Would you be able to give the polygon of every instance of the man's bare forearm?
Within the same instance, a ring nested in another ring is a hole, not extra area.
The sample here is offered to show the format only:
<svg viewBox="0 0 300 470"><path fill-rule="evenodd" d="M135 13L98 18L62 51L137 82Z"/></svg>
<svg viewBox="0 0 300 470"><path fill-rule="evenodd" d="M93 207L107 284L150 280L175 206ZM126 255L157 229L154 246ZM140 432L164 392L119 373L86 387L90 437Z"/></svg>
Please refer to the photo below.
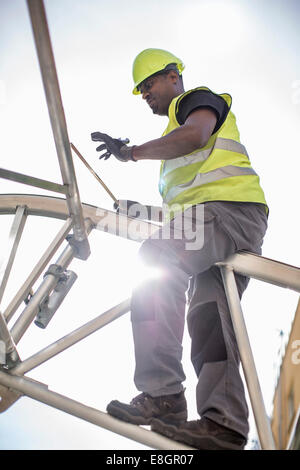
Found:
<svg viewBox="0 0 300 470"><path fill-rule="evenodd" d="M201 141L195 132L195 130L189 127L181 126L168 134L160 138L152 140L141 145L135 146L133 150L133 157L137 160L142 160L146 159L155 160L166 160L176 158L190 153L197 149L201 145Z"/></svg>

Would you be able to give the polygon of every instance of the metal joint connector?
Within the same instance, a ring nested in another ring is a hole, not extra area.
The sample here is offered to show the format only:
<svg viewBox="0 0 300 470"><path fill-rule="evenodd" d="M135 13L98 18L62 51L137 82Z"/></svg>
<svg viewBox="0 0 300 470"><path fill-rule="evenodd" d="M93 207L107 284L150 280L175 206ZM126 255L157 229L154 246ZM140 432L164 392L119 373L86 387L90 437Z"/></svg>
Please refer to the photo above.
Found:
<svg viewBox="0 0 300 470"><path fill-rule="evenodd" d="M48 275L52 275L58 279L58 281L65 276L64 271L64 270L61 265L55 264L51 264L48 268L43 277L45 277Z"/></svg>
<svg viewBox="0 0 300 470"><path fill-rule="evenodd" d="M90 247L87 239L80 240L76 240L73 234L69 234L71 235L67 235L66 239L74 251L74 257L75 257L82 260L87 260L90 254Z"/></svg>
<svg viewBox="0 0 300 470"><path fill-rule="evenodd" d="M51 295L46 295L42 300L39 305L39 311L36 317L35 324L39 327L44 329L48 324L63 301L69 291L73 285L77 278L77 274L70 270L64 270L58 265L51 265L45 275L50 274L54 275L58 278L58 282Z"/></svg>

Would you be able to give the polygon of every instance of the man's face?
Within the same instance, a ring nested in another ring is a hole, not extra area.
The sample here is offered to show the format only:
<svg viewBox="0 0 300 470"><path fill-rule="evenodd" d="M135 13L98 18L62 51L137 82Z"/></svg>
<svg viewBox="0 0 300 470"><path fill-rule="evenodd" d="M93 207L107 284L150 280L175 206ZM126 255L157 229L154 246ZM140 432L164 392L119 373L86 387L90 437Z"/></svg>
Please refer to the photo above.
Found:
<svg viewBox="0 0 300 470"><path fill-rule="evenodd" d="M168 115L168 109L170 104L172 100L176 95L174 89L174 84L171 76L172 72L168 74L162 74L156 75L147 79L138 87L141 92L142 98L146 100L148 105L152 110L154 114L163 115Z"/></svg>

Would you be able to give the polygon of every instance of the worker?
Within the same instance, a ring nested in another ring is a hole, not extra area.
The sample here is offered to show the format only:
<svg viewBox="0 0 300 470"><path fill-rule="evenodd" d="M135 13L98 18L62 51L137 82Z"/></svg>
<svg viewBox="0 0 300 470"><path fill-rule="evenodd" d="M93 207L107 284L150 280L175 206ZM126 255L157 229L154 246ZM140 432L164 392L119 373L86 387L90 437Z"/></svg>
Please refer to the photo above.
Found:
<svg viewBox="0 0 300 470"><path fill-rule="evenodd" d="M161 269L163 274L160 278L152 278L133 290L131 305L131 316L135 354L134 382L140 393L128 404L115 400L108 404L107 412L121 420L140 425L150 425L153 431L198 449L221 449L240 450L245 447L249 430L248 411L243 384L239 371L240 362L238 349L220 271L216 263L241 250L260 254L264 236L267 228L268 208L258 175L252 167L245 146L241 143L235 116L231 110L232 97L226 93L219 94L202 85L185 92L182 74L184 67L183 62L171 53L161 49L145 49L135 58L133 66L134 95L141 95L155 115L169 117L168 126L161 137L139 145L129 145L98 131L91 134L92 140L102 142L97 150L103 153L99 157L106 159L112 155L120 161L139 165L144 160L162 160L159 187L163 202L165 221L158 231L142 243L139 254L143 260ZM197 376L196 399L200 419L188 421L184 386L185 376L182 364L182 345L188 292L189 297L187 323L191 341L191 360ZM250 278L235 274L238 291L241 298ZM200 239L190 244L192 234ZM164 229L168 236L162 236Z"/></svg>

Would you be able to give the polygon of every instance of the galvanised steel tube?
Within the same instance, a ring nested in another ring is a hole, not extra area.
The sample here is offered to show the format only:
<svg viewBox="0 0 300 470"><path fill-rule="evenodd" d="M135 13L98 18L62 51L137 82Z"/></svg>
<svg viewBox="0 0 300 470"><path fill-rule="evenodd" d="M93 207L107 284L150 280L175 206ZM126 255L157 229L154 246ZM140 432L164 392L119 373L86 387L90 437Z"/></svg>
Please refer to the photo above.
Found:
<svg viewBox="0 0 300 470"><path fill-rule="evenodd" d="M57 277L51 274L47 274L44 278L41 284L15 323L11 330L12 336L16 344L18 343L36 316L39 306L41 302L55 287L58 281ZM63 270L67 268L74 256L74 250L69 244L58 259L55 264L60 266Z"/></svg>
<svg viewBox="0 0 300 470"><path fill-rule="evenodd" d="M241 306L233 269L226 266L220 266L222 277L229 306L234 329L246 381L252 406L253 412L260 441L263 450L275 450L275 446L269 421L266 412L253 356Z"/></svg>
<svg viewBox="0 0 300 470"><path fill-rule="evenodd" d="M19 391L29 397L89 422L145 445L153 449L158 449L175 450L179 449L184 450L193 450L192 448L178 442L173 441L167 438L138 426L120 421L107 414L64 396L49 390L31 381L24 377L19 377L0 371L0 384L13 389Z"/></svg>
<svg viewBox="0 0 300 470"><path fill-rule="evenodd" d="M300 292L300 268L281 262L271 259L266 258L260 255L249 252L245 252L241 251L228 257L228 258L221 262L216 263L220 266L225 265L229 266L237 273L265 282L275 285L282 288L288 288L297 292Z"/></svg>
<svg viewBox="0 0 300 470"><path fill-rule="evenodd" d="M55 183L23 174L0 168L0 178L8 179L9 180L28 185L41 188L46 190L60 193L64 194L68 194L69 190L67 186Z"/></svg>
<svg viewBox="0 0 300 470"><path fill-rule="evenodd" d="M130 305L131 299L127 299L99 316L73 331L67 335L51 344L32 356L18 364L18 365L9 371L15 375L22 375L26 373L73 345L85 338L89 335L128 312L130 309Z"/></svg>
<svg viewBox="0 0 300 470"><path fill-rule="evenodd" d="M18 356L14 342L11 334L8 329L7 324L1 312L0 313L0 340L4 341L5 347L5 353L8 354L14 354L17 360Z"/></svg>
<svg viewBox="0 0 300 470"><path fill-rule="evenodd" d="M15 312L28 294L31 288L38 278L50 260L66 237L72 227L72 221L69 217L56 236L31 273L19 290L8 306L3 315L7 322L9 322Z"/></svg>
<svg viewBox="0 0 300 470"><path fill-rule="evenodd" d="M116 212L84 203L82 203L84 217L92 220L97 230L106 232L115 236L119 236L139 243L153 235L161 226L155 223L132 218L122 215L117 214ZM27 194L0 194L0 214L11 214L15 212L16 205L26 205L28 215L51 217L64 220L69 216L66 200L61 198L55 197Z"/></svg>
<svg viewBox="0 0 300 470"><path fill-rule="evenodd" d="M63 183L68 186L70 192L66 196L70 215L72 216L74 224L74 237L79 242L84 241L88 244L81 204L72 157L65 117L56 70L44 5L42 0L27 0L28 7L41 71L52 128L58 157L62 175Z"/></svg>
<svg viewBox="0 0 300 470"><path fill-rule="evenodd" d="M13 223L10 232L5 254L4 257L4 261L0 267L0 305L2 300L4 293L9 277L13 264L18 247L23 231L27 217L26 210L26 206L17 206L15 215Z"/></svg>
<svg viewBox="0 0 300 470"><path fill-rule="evenodd" d="M55 275L48 273L44 278L40 286L37 290L20 316L14 325L11 331L12 337L16 344L19 342L23 335L34 319L36 315L40 302L54 289L58 281L57 277ZM63 251L59 257L55 264L59 266L64 270L68 267L72 260L75 256L76 249L69 244ZM87 222L87 228L88 234L93 227L92 223L89 219Z"/></svg>

